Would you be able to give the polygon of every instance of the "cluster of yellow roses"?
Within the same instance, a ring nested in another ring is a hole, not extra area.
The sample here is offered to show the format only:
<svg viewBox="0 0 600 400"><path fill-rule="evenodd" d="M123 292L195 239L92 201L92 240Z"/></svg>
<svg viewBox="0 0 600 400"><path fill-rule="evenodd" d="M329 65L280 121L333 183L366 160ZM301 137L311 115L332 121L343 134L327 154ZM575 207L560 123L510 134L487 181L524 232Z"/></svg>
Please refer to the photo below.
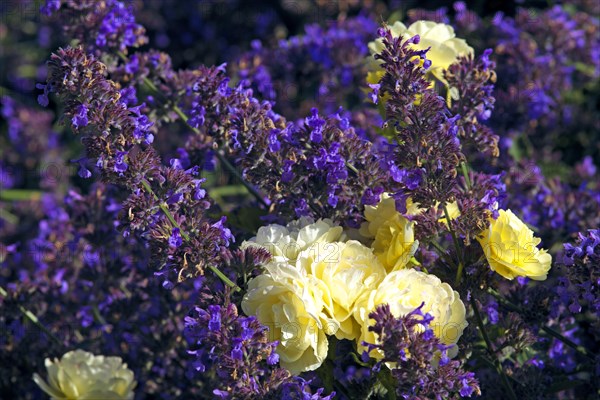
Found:
<svg viewBox="0 0 600 400"><path fill-rule="evenodd" d="M295 373L316 369L322 364L328 354L328 336L356 341L359 354L365 349L362 342L375 343L377 339L369 327L374 322L367 316L380 305L389 304L393 314L398 317L407 314L424 303L423 311L431 314L434 318L432 327L436 336L446 345L456 344L467 324L464 305L458 293L435 276L411 268L411 261L419 243L414 237L414 223L396 211L394 199L385 193L377 206L365 206L365 221L358 231L345 231L328 220L313 221L305 217L284 226L274 224L260 228L256 236L241 246L264 246L274 257L264 268L265 273L251 280L241 308L248 315L253 315L270 328L272 339L279 341L278 350L282 366ZM478 237L492 270L509 279L519 276L527 276L533 279L545 279L551 263L551 257L546 251L535 248L540 240L533 237L533 232L510 211L500 210L498 219L489 221L491 226ZM422 211L408 200L407 216ZM461 213L455 203L451 208L456 210L449 215L452 220ZM458 347L452 346L449 351L450 357L456 355ZM369 355L377 359L382 356L373 350Z"/></svg>
<svg viewBox="0 0 600 400"><path fill-rule="evenodd" d="M279 341L278 351L282 366L294 373L317 369L325 359L328 351L328 336L334 335L338 339L356 340L358 352L365 350L362 342L376 343L376 336L367 329L372 323L368 316L377 306L388 303L395 316L407 314L425 302L423 309L434 317L432 329L444 344L455 344L467 325L464 306L458 293L435 276L408 267L419 244L414 238L413 223L396 211L394 199L386 194L377 206L366 206L365 221L359 232L347 232L327 220L313 221L305 217L286 226L270 225L259 229L257 236L242 246L262 246L269 250L274 257L265 267L265 273L251 280L241 308L248 315L254 315L271 330L272 339ZM452 357L457 351L454 345L449 352ZM376 358L381 356L374 351L370 355ZM348 239L351 234L361 240Z"/></svg>

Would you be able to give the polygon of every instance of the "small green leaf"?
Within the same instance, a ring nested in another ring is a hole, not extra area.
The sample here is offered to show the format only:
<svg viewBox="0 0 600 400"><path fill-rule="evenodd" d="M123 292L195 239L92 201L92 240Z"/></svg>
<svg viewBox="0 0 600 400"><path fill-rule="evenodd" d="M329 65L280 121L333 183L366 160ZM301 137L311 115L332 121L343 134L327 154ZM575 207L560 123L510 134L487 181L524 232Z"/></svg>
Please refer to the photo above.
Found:
<svg viewBox="0 0 600 400"><path fill-rule="evenodd" d="M10 189L8 190L4 190L0 191L0 200L11 201L28 201L26 200L34 201L38 201L41 197L44 192L37 190L15 189Z"/></svg>

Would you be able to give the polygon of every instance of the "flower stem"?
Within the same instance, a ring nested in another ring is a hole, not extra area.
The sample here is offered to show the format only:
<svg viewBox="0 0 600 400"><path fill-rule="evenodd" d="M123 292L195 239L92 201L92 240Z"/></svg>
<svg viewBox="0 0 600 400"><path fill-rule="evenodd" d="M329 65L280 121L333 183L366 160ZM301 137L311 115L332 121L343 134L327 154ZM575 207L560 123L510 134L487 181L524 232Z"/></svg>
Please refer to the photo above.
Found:
<svg viewBox="0 0 600 400"><path fill-rule="evenodd" d="M507 390L508 397L513 400L517 400L516 394L515 394L511 384L500 363L495 354L492 343L487 333L477 306L476 301L473 295L471 293L470 299L470 303L473 310L476 321L479 329L485 342L488 353L493 358L495 366L502 379L502 381Z"/></svg>
<svg viewBox="0 0 600 400"><path fill-rule="evenodd" d="M147 192L152 195L155 200L159 201L159 207L173 226L173 227L178 228L181 235L185 241L189 241L190 237L180 226L174 218L166 204L159 199L152 189L150 184L146 179L142 179L141 184ZM209 268L214 273L226 284L236 291L242 290L232 281L219 270L216 266L210 265ZM226 162L222 156L217 151L217 156L221 162L237 176L246 187L248 187L250 192L254 194L252 189L256 190L244 180L239 173L230 163ZM144 84L155 94L165 99L164 95L151 80L144 76L143 80ZM189 127L196 133L200 133L197 129L189 125L188 118L177 105L173 105L173 109L186 124ZM125 54L119 52L119 56L123 62L127 62L128 60ZM263 198L259 195L258 198L266 205Z"/></svg>
<svg viewBox="0 0 600 400"><path fill-rule="evenodd" d="M464 161L460 163L461 170L463 175L464 176L467 187L467 189L471 189L472 185L470 179L466 162L465 163Z"/></svg>
<svg viewBox="0 0 600 400"><path fill-rule="evenodd" d="M456 277L456 285L458 286L460 283L462 273L464 265L462 254L458 239L451 225L451 220L447 209L447 205L445 203L443 207L445 218L447 222L448 229L452 237L453 241L456 251L458 261L458 265Z"/></svg>
<svg viewBox="0 0 600 400"><path fill-rule="evenodd" d="M574 342L552 328L545 325L541 327L541 330L575 350L584 356L592 360L593 362L594 358L593 355L588 352L583 346L578 345ZM488 291L492 296L501 302L503 306L510 310L518 313L522 315L525 313L521 308L502 297L499 293L494 290L490 288Z"/></svg>
<svg viewBox="0 0 600 400"><path fill-rule="evenodd" d="M438 252L439 255L449 264L453 264L446 251L441 245L434 240L431 240L430 242Z"/></svg>
<svg viewBox="0 0 600 400"><path fill-rule="evenodd" d="M214 273L226 284L232 288L236 292L242 290L232 281L221 271L215 266L209 264L208 268Z"/></svg>
<svg viewBox="0 0 600 400"><path fill-rule="evenodd" d="M456 276L455 279L455 285L457 286L459 285L461 281L462 273L464 266L462 262L458 265Z"/></svg>
<svg viewBox="0 0 600 400"><path fill-rule="evenodd" d="M586 357L594 361L594 357L590 355L584 347L578 345L574 342L560 333L553 329L547 326L543 326L541 329L548 334L572 348Z"/></svg>
<svg viewBox="0 0 600 400"><path fill-rule="evenodd" d="M159 202L159 206L167 218L170 222L175 228L179 229L181 236L187 241L191 240L190 239L189 235L181 229L180 225L176 222L173 216L168 208L164 202ZM158 197L154 192L151 187L149 182L145 178L141 180L141 182L147 192L153 196L155 200L160 201Z"/></svg>
<svg viewBox="0 0 600 400"><path fill-rule="evenodd" d="M17 305L20 312L36 326L40 329L51 339L62 347L66 347L64 343L47 328L46 328L32 312L21 305ZM8 297L8 292L0 285L0 295L3 297Z"/></svg>
<svg viewBox="0 0 600 400"><path fill-rule="evenodd" d="M176 221L167 206L164 202L160 202L159 206L167 218L173 226L178 229L182 237L187 241L191 240L190 239L189 235L184 231ZM240 291L241 289L215 266L209 265L209 269L214 273L226 284L231 287L235 291ZM149 182L145 179L142 179L141 182L145 190L154 197L155 200L159 201L159 199L152 189Z"/></svg>

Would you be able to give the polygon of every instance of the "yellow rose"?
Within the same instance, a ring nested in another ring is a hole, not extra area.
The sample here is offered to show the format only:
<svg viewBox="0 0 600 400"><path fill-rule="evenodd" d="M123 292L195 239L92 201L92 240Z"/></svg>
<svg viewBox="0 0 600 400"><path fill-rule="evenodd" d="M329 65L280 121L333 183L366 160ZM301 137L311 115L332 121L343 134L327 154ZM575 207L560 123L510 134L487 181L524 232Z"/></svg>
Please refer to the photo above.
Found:
<svg viewBox="0 0 600 400"><path fill-rule="evenodd" d="M414 237L414 223L403 216L395 209L395 199L385 192L377 206L365 206L365 218L367 221L362 224L359 233L366 238L373 238L371 246L375 254L388 272L405 267L416 251L419 243ZM415 204L407 201L407 211L415 215L419 210Z"/></svg>
<svg viewBox="0 0 600 400"><path fill-rule="evenodd" d="M261 323L269 327L272 340L280 341L276 351L280 357L281 365L294 374L318 368L326 358L328 349L328 342L326 334L334 334L340 326L329 316L333 307L328 289L323 283L314 277L308 275L301 269L284 262L271 262L265 266L266 273L252 279L248 285L248 290L243 299L241 305L245 315L255 315Z"/></svg>
<svg viewBox="0 0 600 400"><path fill-rule="evenodd" d="M386 276L377 289L364 294L357 300L353 316L361 326L361 335L357 342L359 353L367 349L361 344L364 340L369 343L376 343L377 335L367 329L374 324L368 316L377 306L388 303L393 316L399 317L409 313L424 303L422 311L430 314L434 317L431 326L435 334L443 343L448 345L457 343L463 331L467 325L465 307L458 293L451 288L447 283L442 283L440 279L435 276L412 269L405 269L392 272ZM448 351L449 357L454 357L458 351L457 346L452 346ZM375 358L381 358L382 354L372 351L370 355Z"/></svg>
<svg viewBox="0 0 600 400"><path fill-rule="evenodd" d="M552 257L546 250L536 248L542 239L533 236L533 232L510 210L499 210L499 217L495 220L491 220L489 228L482 232L477 239L482 247L491 269L506 278L511 280L518 276L528 277L535 280L546 280L548 271L551 267Z"/></svg>
<svg viewBox="0 0 600 400"><path fill-rule="evenodd" d="M343 240L343 228L334 225L329 219L318 220L316 223L311 218L303 217L298 220L292 222L285 226L273 224L259 228L257 235L242 244L242 248L253 246L259 246L268 250L273 256L275 261L289 261L293 263L301 251L319 242L331 242Z"/></svg>
<svg viewBox="0 0 600 400"><path fill-rule="evenodd" d="M452 26L446 24L420 20L413 23L408 28L402 23L398 21L394 23L390 29L394 37L402 36L407 39L416 35L420 35L420 43L411 46L419 50L431 49L427 53L427 59L431 60L432 64L429 70L437 79L445 83L442 72L446 69L461 56L472 55L474 52L464 39L456 38L454 30ZM369 48L372 54L380 53L383 49L383 40L380 38L375 41L369 43ZM367 79L376 79L375 75Z"/></svg>
<svg viewBox="0 0 600 400"><path fill-rule="evenodd" d="M347 242L325 243L319 243L317 247L303 251L298 258L298 265L323 282L329 289L333 303L333 317L341 325L335 336L339 339L355 340L360 334L360 328L352 318L352 314L356 300L364 293L376 288L386 274L384 267L370 249L357 241L352 240Z"/></svg>
<svg viewBox="0 0 600 400"><path fill-rule="evenodd" d="M37 385L53 399L105 399L128 400L133 399L136 383L133 372L123 363L121 357L106 357L101 355L97 356L81 350L75 350L64 354L60 360L56 359L52 360L46 358L45 363L48 374L48 384L36 373L33 378Z"/></svg>

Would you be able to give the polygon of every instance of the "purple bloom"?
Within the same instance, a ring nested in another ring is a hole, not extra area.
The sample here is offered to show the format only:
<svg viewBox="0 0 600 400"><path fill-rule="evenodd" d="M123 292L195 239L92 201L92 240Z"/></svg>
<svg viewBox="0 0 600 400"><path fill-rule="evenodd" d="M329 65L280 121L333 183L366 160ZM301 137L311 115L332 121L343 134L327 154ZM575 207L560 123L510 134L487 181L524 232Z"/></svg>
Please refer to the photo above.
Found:
<svg viewBox="0 0 600 400"><path fill-rule="evenodd" d="M379 91L381 86L380 84L368 84L368 85L372 90L370 97L374 104L378 104L379 95Z"/></svg>
<svg viewBox="0 0 600 400"><path fill-rule="evenodd" d="M382 187L378 187L371 189L372 188L367 188L364 193L361 201L365 205L376 205L380 200L381 196L384 192L384 188Z"/></svg>
<svg viewBox="0 0 600 400"><path fill-rule="evenodd" d="M92 174L90 170L86 168L87 157L81 158L76 160L72 160L72 162L76 162L79 164L78 175L82 178L86 179L90 178Z"/></svg>
<svg viewBox="0 0 600 400"><path fill-rule="evenodd" d="M273 129L270 134L269 137L269 150L272 152L278 152L281 148L281 144L279 140L278 139L278 135L279 131L277 129Z"/></svg>
<svg viewBox="0 0 600 400"><path fill-rule="evenodd" d="M76 129L78 128L87 126L89 122L88 117L88 108L83 104L82 104L76 108L76 112L72 119L72 123L73 125Z"/></svg>
<svg viewBox="0 0 600 400"><path fill-rule="evenodd" d="M275 343L268 341L268 329L260 324L254 317L239 316L233 303L226 306L211 304L206 309L197 306L186 319L184 332L190 347L188 352L195 360L195 374L210 388L236 398L264 397L273 390L277 390L290 377L288 372L276 366ZM213 373L206 374L209 370Z"/></svg>
<svg viewBox="0 0 600 400"><path fill-rule="evenodd" d="M45 4L40 5L40 10L44 15L49 16L50 16L60 9L61 5L61 0L47 0Z"/></svg>
<svg viewBox="0 0 600 400"><path fill-rule="evenodd" d="M295 164L295 162L291 160L285 160L284 162L282 176L281 174L281 179L283 183L287 183L291 181L293 179L294 175L292 168Z"/></svg>
<svg viewBox="0 0 600 400"><path fill-rule="evenodd" d="M319 117L317 108L314 108L311 110L312 116L306 118L305 122L307 126L310 130L310 140L315 143L321 143L322 139L323 128L325 124L325 120Z"/></svg>
<svg viewBox="0 0 600 400"><path fill-rule="evenodd" d="M173 228L172 232L168 240L169 246L173 248L176 248L182 245L183 241L180 234L180 229L178 228Z"/></svg>
<svg viewBox="0 0 600 400"><path fill-rule="evenodd" d="M116 155L114 168L115 172L122 173L126 171L128 167L128 166L124 159L127 155L128 153L125 151L118 151Z"/></svg>
<svg viewBox="0 0 600 400"><path fill-rule="evenodd" d="M212 331L216 331L214 332L220 331L221 327L221 307L217 305L212 305L208 307L209 312L211 316L210 320L208 324L208 328Z"/></svg>
<svg viewBox="0 0 600 400"><path fill-rule="evenodd" d="M225 246L229 246L230 242L235 242L235 238L231 232L231 230L224 225L225 222L227 218L224 215L220 220L212 225L212 227L217 229L220 231L220 235L222 240L225 244Z"/></svg>
<svg viewBox="0 0 600 400"><path fill-rule="evenodd" d="M375 348L383 353L383 358L374 365L372 369L374 373L379 372L381 365L386 362L395 363L390 372L393 379L396 393L400 398L413 398L417 395L422 398L451 398L457 394L461 396L469 396L474 393L480 394L480 389L473 373L464 371L460 362L448 359L446 355L448 346L442 344L429 327L433 319L430 315L424 314L421 310L423 304L408 314L397 318L392 315L388 304L380 306L368 316L376 322L368 329L377 335L378 343L366 343L369 352ZM442 358L436 363L435 358L436 352L442 352Z"/></svg>

